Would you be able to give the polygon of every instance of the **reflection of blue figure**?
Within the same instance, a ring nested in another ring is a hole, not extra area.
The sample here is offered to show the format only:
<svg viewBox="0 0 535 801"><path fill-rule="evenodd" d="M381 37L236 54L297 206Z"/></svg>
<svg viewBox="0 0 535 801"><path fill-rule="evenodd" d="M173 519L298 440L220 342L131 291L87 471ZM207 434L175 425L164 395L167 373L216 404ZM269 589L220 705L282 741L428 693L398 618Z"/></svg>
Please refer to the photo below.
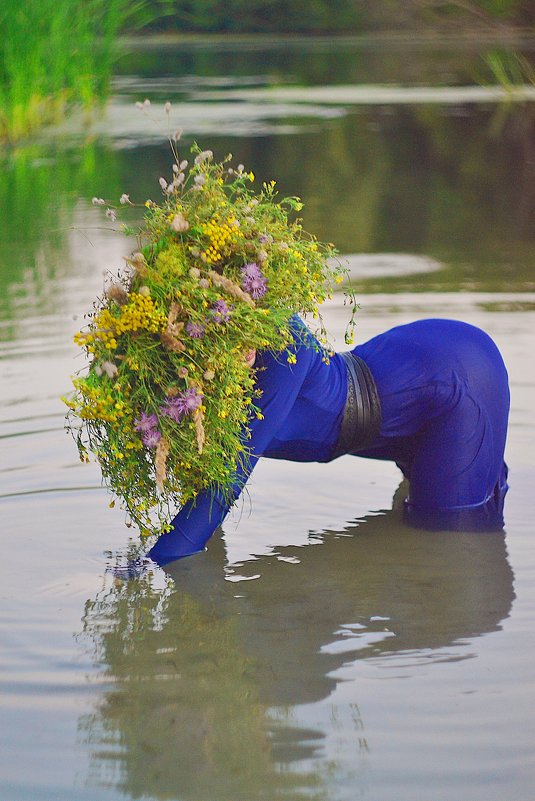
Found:
<svg viewBox="0 0 535 801"><path fill-rule="evenodd" d="M250 459L240 467L233 492L236 499L260 456L298 461L327 462L344 453L396 462L410 482L409 496L404 507L407 523L425 529L479 531L500 530L503 526L503 504L507 486L504 453L509 405L509 394L506 368L494 343L483 331L462 322L433 319L396 327L353 349L350 359L338 353L326 364L302 321L294 320L295 345L289 351L297 357L294 365L287 361L288 354L259 353L255 364L258 385L262 392L258 404L264 419L251 419ZM231 504L216 492L201 492L195 505L187 504L174 519L171 533L161 536L148 555L161 564L200 551L227 513Z"/></svg>
<svg viewBox="0 0 535 801"><path fill-rule="evenodd" d="M322 801L336 797L341 776L360 775L355 728L347 731L333 713L339 701L342 714L374 692L372 688L399 675L412 676L405 694L412 703L423 673L425 700L445 678L442 669L432 680L429 666L473 658L485 651L476 638L500 631L514 600L513 578L503 534L436 533L403 526L396 497L391 511L362 518L340 532L314 532L314 547L285 547L235 567L228 564L222 540L216 537L208 551L197 559L176 561L166 568L169 580L161 591L162 570L148 571L132 582L105 581L103 590L84 604L83 628L93 661L99 665L104 679L95 708L80 718L79 729L92 754L88 783L116 790L116 798L160 801L244 801ZM375 703L365 703L372 720L360 719L358 735L380 741ZM411 724L418 732L428 725L429 703L412 705ZM482 740L478 740L463 770L481 768ZM451 748L450 728L437 729L436 749ZM329 742L346 743L335 756L325 744ZM350 680L342 699L333 695L338 685ZM450 697L458 675L449 675L446 695ZM351 797L367 796L356 783ZM400 706L392 710L393 721L400 723ZM514 752L514 744L501 745L507 755ZM483 693L473 710L487 705ZM235 583L224 578L259 578ZM466 731L457 746L465 747Z"/></svg>

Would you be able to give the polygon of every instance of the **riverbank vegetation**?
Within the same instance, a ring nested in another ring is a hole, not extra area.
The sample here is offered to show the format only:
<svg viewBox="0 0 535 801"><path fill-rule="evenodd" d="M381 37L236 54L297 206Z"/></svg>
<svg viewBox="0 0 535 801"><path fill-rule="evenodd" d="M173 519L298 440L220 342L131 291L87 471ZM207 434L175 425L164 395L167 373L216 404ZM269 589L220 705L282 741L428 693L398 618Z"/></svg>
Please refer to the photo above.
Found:
<svg viewBox="0 0 535 801"><path fill-rule="evenodd" d="M525 27L535 25L535 10L532 0L380 0L339 0L335 3L330 0L147 0L152 12L152 20L148 26L153 29L177 32L285 33L321 34L332 33L358 34L379 31L409 31L447 29L463 30L467 26L478 31L508 27Z"/></svg>
<svg viewBox="0 0 535 801"><path fill-rule="evenodd" d="M144 0L130 2L123 0L46 0L2 0L0 9L0 140L16 140L25 136L37 127L62 116L68 103L79 103L87 109L106 98L113 65L118 55L117 34L135 19L138 26L147 23Z"/></svg>
<svg viewBox="0 0 535 801"><path fill-rule="evenodd" d="M535 27L535 9L532 0L384 0L338 0L334 6L330 0L83 0L1 0L0 13L0 142L20 140L42 125L61 118L68 106L76 103L88 110L106 99L114 65L120 54L119 37L131 32L177 34L298 34L302 35L369 34L386 31L414 35L419 33L448 32L462 36L469 30L480 36L506 37L509 31L522 31L532 34Z"/></svg>

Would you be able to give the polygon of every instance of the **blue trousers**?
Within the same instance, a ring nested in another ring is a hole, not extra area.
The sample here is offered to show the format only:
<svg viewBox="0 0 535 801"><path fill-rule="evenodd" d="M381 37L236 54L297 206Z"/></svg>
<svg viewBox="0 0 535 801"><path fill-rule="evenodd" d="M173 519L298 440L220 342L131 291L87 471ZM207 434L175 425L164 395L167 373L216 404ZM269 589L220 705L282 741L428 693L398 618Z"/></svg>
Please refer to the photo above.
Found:
<svg viewBox="0 0 535 801"><path fill-rule="evenodd" d="M489 336L479 329L461 322L446 320L425 320L396 328L356 348L356 352L366 361L375 379L381 401L383 419L380 435L370 448L356 455L395 461L409 480L410 486L405 508L407 521L418 527L437 530L500 530L503 526L503 507L507 484L507 469L504 458L509 408L509 393L507 373L498 349Z"/></svg>
<svg viewBox="0 0 535 801"><path fill-rule="evenodd" d="M355 348L353 352L366 362L376 382L382 413L381 431L375 440L364 450L351 451L356 456L394 461L408 478L410 488L405 510L407 522L425 529L491 531L503 528L503 504L507 486L507 470L504 459L509 403L507 372L500 354L490 337L475 326L452 320L430 319L394 328ZM231 499L209 491L200 493L195 504L186 504L173 521L172 532L161 536L148 555L161 564L202 550L240 492L260 456L298 461L330 462L336 452L347 393L347 372L344 360L338 354L326 361L301 320L293 319L295 343L286 353L259 352L255 366L261 396L258 402L264 419L251 419L248 437L249 457L239 465ZM286 358L291 352L297 360L293 365Z"/></svg>

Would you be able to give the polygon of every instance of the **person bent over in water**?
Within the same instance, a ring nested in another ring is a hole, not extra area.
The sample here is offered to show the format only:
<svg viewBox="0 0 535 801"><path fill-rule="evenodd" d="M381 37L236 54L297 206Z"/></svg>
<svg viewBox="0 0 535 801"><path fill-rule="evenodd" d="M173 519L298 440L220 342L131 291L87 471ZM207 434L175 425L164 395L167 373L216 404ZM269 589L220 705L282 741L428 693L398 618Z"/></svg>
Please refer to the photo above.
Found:
<svg viewBox="0 0 535 801"><path fill-rule="evenodd" d="M294 345L285 353L261 352L248 354L249 364L255 366L260 414L250 419L247 461L238 467L231 498L210 490L200 493L195 502L186 504L172 522L171 532L161 535L147 555L161 565L203 550L208 539L222 522L260 457L306 462L328 462L344 454L396 462L409 482L409 493L404 506L405 520L412 526L432 530L494 531L502 529L504 500L507 489L507 469L504 460L509 404L508 376L501 355L491 338L484 331L463 322L444 319L429 319L395 327L346 353L334 354L328 361L300 318L292 318Z"/></svg>

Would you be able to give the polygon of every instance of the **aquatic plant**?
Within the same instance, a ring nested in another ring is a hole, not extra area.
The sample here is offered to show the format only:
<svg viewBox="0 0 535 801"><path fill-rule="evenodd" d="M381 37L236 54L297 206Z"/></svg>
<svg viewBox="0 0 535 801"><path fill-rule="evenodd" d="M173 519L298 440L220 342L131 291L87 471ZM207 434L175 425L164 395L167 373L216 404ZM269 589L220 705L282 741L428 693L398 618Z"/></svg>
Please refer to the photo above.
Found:
<svg viewBox="0 0 535 801"><path fill-rule="evenodd" d="M118 56L117 34L135 14L140 15L145 5L144 0L129 2L124 0L26 0L23 4L16 0L2 0L0 10L0 139L18 140L39 126L62 116L69 103L79 103L87 108L106 98L113 65Z"/></svg>
<svg viewBox="0 0 535 801"><path fill-rule="evenodd" d="M87 326L74 337L91 360L86 369L73 378L75 393L65 400L70 409L66 422L77 441L81 460L87 460L91 451L100 464L105 482L143 533L165 530L172 509L193 498L207 486L225 494L236 479L237 467L248 458L248 425L253 416L263 417L254 402L258 395L249 353L257 349L269 349L291 364L295 362L290 318L296 313L315 315L324 359L330 354L318 307L343 276L331 260L335 249L304 232L295 214L303 206L297 197L278 199L274 180L263 185L259 192L253 192L254 175L241 165L233 168L230 156L216 163L211 152L192 147L193 165L181 157L175 142L171 176L160 179L163 202L146 201L144 224L137 234L140 247L96 302ZM105 208L119 214L121 203ZM96 205L106 205L102 198L93 198ZM132 205L130 198L122 197L123 205Z"/></svg>

